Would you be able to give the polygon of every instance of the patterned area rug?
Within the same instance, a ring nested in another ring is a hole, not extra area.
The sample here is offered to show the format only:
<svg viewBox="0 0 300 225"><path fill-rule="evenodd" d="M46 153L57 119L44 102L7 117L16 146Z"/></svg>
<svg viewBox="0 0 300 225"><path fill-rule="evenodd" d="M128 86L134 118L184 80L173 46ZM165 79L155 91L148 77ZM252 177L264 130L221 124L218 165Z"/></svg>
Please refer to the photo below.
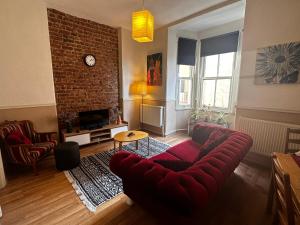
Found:
<svg viewBox="0 0 300 225"><path fill-rule="evenodd" d="M82 158L79 166L71 170L65 172L65 174L83 203L90 211L95 212L98 206L113 198L119 194L124 192L123 191L122 183L121 179L111 172L109 168L109 162L114 152L113 148L111 150ZM149 155L148 154L147 143L148 143L147 139L139 140L139 148L140 149L136 150L135 142L123 146L123 150L133 152L147 158L151 157L167 150L170 146L155 139L150 138L150 142Z"/></svg>

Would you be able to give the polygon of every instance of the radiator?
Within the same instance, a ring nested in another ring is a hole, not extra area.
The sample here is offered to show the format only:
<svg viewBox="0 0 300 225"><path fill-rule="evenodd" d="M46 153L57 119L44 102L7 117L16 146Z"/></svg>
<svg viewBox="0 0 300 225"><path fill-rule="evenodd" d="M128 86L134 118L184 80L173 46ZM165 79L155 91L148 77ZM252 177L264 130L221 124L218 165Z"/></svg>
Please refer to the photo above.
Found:
<svg viewBox="0 0 300 225"><path fill-rule="evenodd" d="M276 122L263 120L253 119L245 117L239 117L238 122L236 129L250 135L253 139L254 142L251 151L268 156L273 152L284 152L286 139L287 128L300 128L300 126L298 125L283 123ZM295 144L291 144L290 147L294 149L299 149L299 145ZM292 138L299 138L299 134L293 134Z"/></svg>
<svg viewBox="0 0 300 225"><path fill-rule="evenodd" d="M164 107L162 106L157 106L145 104L141 104L140 109L140 121L141 123L150 125L156 127L163 127L164 125Z"/></svg>

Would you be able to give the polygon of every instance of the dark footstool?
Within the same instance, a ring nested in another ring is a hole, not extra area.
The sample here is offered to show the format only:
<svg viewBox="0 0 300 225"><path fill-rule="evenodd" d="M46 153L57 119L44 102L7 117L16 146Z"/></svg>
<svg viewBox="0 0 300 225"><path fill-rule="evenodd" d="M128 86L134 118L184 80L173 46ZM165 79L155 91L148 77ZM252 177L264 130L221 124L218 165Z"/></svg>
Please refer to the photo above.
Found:
<svg viewBox="0 0 300 225"><path fill-rule="evenodd" d="M55 150L55 152L56 168L59 170L69 170L73 168L78 166L80 162L80 156L79 147L78 143L74 142L63 142L65 143L58 144L58 145Z"/></svg>

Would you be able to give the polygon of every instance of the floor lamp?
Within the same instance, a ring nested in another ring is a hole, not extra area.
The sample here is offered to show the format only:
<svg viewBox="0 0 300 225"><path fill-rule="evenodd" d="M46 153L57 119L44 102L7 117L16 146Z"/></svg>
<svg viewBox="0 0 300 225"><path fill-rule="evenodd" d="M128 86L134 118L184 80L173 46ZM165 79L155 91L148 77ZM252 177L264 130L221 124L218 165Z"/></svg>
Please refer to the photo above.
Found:
<svg viewBox="0 0 300 225"><path fill-rule="evenodd" d="M141 125L141 129L143 129L143 106L144 96L147 95L147 83L144 81L138 81L133 84L134 90L134 94L137 95L141 95L142 99L142 110L140 106L141 112L141 121L142 121Z"/></svg>

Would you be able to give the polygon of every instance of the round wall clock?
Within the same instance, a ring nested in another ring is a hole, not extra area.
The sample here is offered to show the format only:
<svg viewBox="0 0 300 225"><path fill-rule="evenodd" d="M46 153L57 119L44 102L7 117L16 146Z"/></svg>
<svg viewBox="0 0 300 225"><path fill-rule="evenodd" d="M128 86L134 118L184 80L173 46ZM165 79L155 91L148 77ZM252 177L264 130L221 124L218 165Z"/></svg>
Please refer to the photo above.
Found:
<svg viewBox="0 0 300 225"><path fill-rule="evenodd" d="M90 54L84 56L84 61L86 65L91 67L95 66L96 60L95 56Z"/></svg>

